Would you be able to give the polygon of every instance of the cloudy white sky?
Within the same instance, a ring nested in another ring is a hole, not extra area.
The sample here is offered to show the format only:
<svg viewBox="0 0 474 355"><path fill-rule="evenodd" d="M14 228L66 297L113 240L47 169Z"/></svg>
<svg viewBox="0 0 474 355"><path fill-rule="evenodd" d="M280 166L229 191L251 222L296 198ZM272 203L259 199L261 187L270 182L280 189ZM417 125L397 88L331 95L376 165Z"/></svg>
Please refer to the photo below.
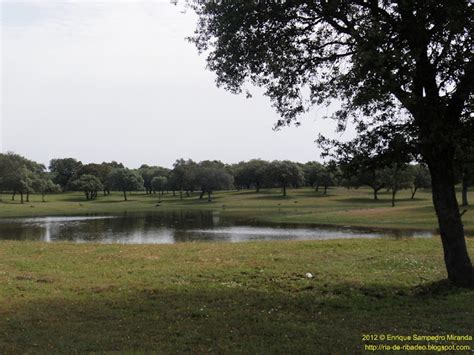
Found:
<svg viewBox="0 0 474 355"><path fill-rule="evenodd" d="M173 6L168 0L130 1L34 1L1 1L1 105L0 148L4 151L13 151L43 163L57 157L74 157L85 162L120 161L130 167L137 167L143 163L170 166L179 157L197 160L218 159L229 163L254 158L305 161L319 159L319 152L314 141L318 132L333 133L334 123L320 118L327 113L324 109L312 111L302 118L300 127L291 127L275 132L272 128L278 117L267 98L257 89L252 89L253 99L247 99L242 95L234 95L215 87L213 73L205 69L205 58L198 55L193 45L184 40L195 29L196 17L192 10L184 11L183 5Z"/></svg>

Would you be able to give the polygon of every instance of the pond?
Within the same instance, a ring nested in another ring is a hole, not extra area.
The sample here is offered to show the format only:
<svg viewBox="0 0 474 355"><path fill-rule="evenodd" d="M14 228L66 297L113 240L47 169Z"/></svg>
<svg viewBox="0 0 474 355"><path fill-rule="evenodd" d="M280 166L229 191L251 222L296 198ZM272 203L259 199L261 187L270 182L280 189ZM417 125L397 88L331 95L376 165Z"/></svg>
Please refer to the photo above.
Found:
<svg viewBox="0 0 474 355"><path fill-rule="evenodd" d="M206 211L177 211L164 213L126 214L118 216L83 216L61 217L16 218L0 219L0 240L33 240L49 242L66 241L81 243L91 242L100 243L151 244L205 241L234 242L241 242L259 240L314 240L360 238L370 238L433 237L434 231L377 230L358 228L321 226L266 225L249 221L237 220L216 212Z"/></svg>

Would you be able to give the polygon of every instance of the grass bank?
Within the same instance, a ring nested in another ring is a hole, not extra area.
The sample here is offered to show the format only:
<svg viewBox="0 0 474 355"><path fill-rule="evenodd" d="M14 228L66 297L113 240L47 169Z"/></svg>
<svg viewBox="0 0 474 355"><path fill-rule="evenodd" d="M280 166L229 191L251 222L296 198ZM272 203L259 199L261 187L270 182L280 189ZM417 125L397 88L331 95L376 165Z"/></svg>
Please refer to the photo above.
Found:
<svg viewBox="0 0 474 355"><path fill-rule="evenodd" d="M376 341L362 341L363 334L423 335L474 334L474 290L453 288L438 280L446 278L439 238L403 240L357 240L294 242L268 242L233 244L201 243L141 246L22 242L0 241L0 353L33 353L107 351L213 352L280 353L359 353L365 345ZM428 344L422 341L398 342L388 344ZM468 240L469 252L474 255L474 240ZM452 344L474 346L474 342L460 341ZM304 277L307 272L313 273L313 278Z"/></svg>
<svg viewBox="0 0 474 355"><path fill-rule="evenodd" d="M33 196L30 203L21 204L17 201L11 201L9 195L3 195L0 204L0 217L25 217L47 215L112 214L120 214L126 212L142 212L184 209L213 209L243 219L274 223L327 224L392 228L435 229L437 222L429 191L419 191L414 200L410 200L410 191L401 191L397 196L397 206L390 207L390 193L380 193L379 200L373 201L370 189L354 189L334 188L329 190L327 195L306 188L290 190L288 197L283 197L277 189L265 190L258 194L252 191L229 191L216 193L214 201L210 203L204 200L199 200L195 194L182 200L169 194L165 195L162 202L158 204L158 196L135 193L129 197L130 201L123 201L121 193L113 193L109 196L100 196L95 201L86 201L81 193L70 193L47 196L47 202L42 204L40 196ZM462 218L468 234L474 234L474 209L471 205ZM474 193L470 192L469 199L474 202Z"/></svg>

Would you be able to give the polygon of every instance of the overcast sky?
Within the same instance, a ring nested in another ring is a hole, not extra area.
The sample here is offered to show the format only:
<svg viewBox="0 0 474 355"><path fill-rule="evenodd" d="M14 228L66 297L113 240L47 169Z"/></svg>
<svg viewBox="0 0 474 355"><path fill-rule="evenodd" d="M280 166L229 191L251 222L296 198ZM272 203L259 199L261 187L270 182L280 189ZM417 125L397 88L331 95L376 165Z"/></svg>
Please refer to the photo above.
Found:
<svg viewBox="0 0 474 355"><path fill-rule="evenodd" d="M215 75L206 69L205 58L184 38L194 33L196 14L180 5L174 6L168 1L57 1L1 1L1 104L0 147L3 152L12 151L45 164L52 158L74 157L86 163L116 160L134 168L144 163L170 167L177 158L190 158L194 160L217 159L230 163L253 158L305 161L320 159L315 140L318 132L334 135L334 123L320 118L328 113L324 109L314 110L301 119L302 126L285 128L276 132L271 130L278 117L267 98L262 95L260 89L252 88L253 98L247 100L244 95L234 95L215 87ZM351 138L346 132L343 137Z"/></svg>

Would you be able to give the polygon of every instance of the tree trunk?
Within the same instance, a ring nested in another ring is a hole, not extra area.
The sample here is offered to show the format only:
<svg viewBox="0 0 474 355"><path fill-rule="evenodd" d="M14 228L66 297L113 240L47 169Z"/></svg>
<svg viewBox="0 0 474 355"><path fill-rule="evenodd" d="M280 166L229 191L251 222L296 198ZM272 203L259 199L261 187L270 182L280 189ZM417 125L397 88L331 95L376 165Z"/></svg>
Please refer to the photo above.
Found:
<svg viewBox="0 0 474 355"><path fill-rule="evenodd" d="M42 202L45 202L45 193L42 193Z"/></svg>
<svg viewBox="0 0 474 355"><path fill-rule="evenodd" d="M463 176L462 185L462 206L467 206L469 205L468 200L468 193L467 195L468 189L468 183L466 178L464 177Z"/></svg>
<svg viewBox="0 0 474 355"><path fill-rule="evenodd" d="M29 195L30 195L28 190L26 193L26 202L29 202Z"/></svg>
<svg viewBox="0 0 474 355"><path fill-rule="evenodd" d="M13 192L11 200L14 201L15 199L16 192Z"/></svg>
<svg viewBox="0 0 474 355"><path fill-rule="evenodd" d="M463 286L474 286L474 271L467 250L462 221L457 202L455 190L453 160L443 156L436 156L436 158L428 162L432 180L432 189L433 201L439 224L440 233L444 251L444 258L449 279L456 284Z"/></svg>
<svg viewBox="0 0 474 355"><path fill-rule="evenodd" d="M256 193L259 193L260 189L260 185L257 181L256 186Z"/></svg>
<svg viewBox="0 0 474 355"><path fill-rule="evenodd" d="M199 199L202 200L205 193L204 189L203 191L202 189Z"/></svg>
<svg viewBox="0 0 474 355"><path fill-rule="evenodd" d="M283 196L287 196L286 189L286 184L283 184Z"/></svg>
<svg viewBox="0 0 474 355"><path fill-rule="evenodd" d="M392 207L395 207L395 196L397 191L396 190L392 190Z"/></svg>
<svg viewBox="0 0 474 355"><path fill-rule="evenodd" d="M126 191L123 191L124 201L127 201L127 196Z"/></svg>
<svg viewBox="0 0 474 355"><path fill-rule="evenodd" d="M373 192L374 200L378 200L378 196L377 194L378 190L377 188L373 188Z"/></svg>
<svg viewBox="0 0 474 355"><path fill-rule="evenodd" d="M212 202L212 195L211 197L212 192L210 190L208 193L208 202Z"/></svg>
<svg viewBox="0 0 474 355"><path fill-rule="evenodd" d="M328 186L324 186L324 195L328 194L327 193L327 190Z"/></svg>
<svg viewBox="0 0 474 355"><path fill-rule="evenodd" d="M180 193L180 200L184 199L183 198L183 191L181 188Z"/></svg>
<svg viewBox="0 0 474 355"><path fill-rule="evenodd" d="M417 187L413 187L415 188L411 189L412 194L411 196L411 200L413 200L415 195L417 191Z"/></svg>
<svg viewBox="0 0 474 355"><path fill-rule="evenodd" d="M24 203L23 192L20 192L21 200L20 201L22 205Z"/></svg>

